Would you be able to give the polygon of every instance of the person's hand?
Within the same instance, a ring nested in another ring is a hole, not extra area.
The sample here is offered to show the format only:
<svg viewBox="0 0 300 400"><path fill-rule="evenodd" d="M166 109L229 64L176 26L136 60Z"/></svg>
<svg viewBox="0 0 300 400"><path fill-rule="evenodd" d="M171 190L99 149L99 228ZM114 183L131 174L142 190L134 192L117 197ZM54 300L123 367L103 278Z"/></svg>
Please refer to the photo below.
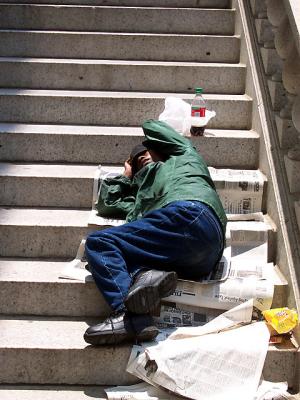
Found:
<svg viewBox="0 0 300 400"><path fill-rule="evenodd" d="M130 163L130 159L127 159L124 164L124 170L123 175L131 179L132 177L132 167Z"/></svg>

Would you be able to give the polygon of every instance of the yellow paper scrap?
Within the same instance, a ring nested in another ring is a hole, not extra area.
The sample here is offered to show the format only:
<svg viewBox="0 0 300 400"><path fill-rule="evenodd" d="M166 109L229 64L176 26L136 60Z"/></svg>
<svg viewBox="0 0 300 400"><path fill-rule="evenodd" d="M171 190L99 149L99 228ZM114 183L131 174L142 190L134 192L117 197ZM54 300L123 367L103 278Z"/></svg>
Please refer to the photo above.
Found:
<svg viewBox="0 0 300 400"><path fill-rule="evenodd" d="M286 307L281 308L266 310L262 312L262 313L267 322L275 329L277 333L282 334L287 333L291 331L295 328L298 323L298 317L297 312Z"/></svg>

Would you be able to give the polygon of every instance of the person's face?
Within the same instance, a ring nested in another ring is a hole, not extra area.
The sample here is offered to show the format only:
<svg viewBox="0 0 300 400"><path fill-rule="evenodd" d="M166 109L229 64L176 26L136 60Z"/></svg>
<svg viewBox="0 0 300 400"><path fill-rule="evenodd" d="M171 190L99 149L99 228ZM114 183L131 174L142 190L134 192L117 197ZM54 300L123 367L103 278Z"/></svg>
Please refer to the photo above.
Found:
<svg viewBox="0 0 300 400"><path fill-rule="evenodd" d="M154 161L151 156L149 152L150 151L145 151L145 152L138 156L136 163L137 169L138 171L146 165Z"/></svg>

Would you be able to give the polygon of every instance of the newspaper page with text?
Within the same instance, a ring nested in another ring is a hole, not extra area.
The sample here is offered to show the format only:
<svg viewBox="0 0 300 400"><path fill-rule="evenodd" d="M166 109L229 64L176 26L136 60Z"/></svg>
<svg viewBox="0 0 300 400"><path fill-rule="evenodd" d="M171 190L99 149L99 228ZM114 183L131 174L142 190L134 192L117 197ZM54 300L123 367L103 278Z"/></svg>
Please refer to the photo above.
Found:
<svg viewBox="0 0 300 400"><path fill-rule="evenodd" d="M209 168L210 173L226 213L233 214L243 214L259 212L262 210L262 201L265 177L259 170L245 170L223 169L217 169L210 167Z"/></svg>
<svg viewBox="0 0 300 400"><path fill-rule="evenodd" d="M269 337L269 330L264 322L249 323L252 313L251 302L238 307L238 311L230 309L231 317L220 316L203 327L189 328L178 328L165 340L147 347L131 357L126 370L151 384L162 386L176 393L196 400L204 398L208 400L238 400L242 399L250 400L254 398L260 379L268 347ZM188 335L187 331L194 332Z"/></svg>

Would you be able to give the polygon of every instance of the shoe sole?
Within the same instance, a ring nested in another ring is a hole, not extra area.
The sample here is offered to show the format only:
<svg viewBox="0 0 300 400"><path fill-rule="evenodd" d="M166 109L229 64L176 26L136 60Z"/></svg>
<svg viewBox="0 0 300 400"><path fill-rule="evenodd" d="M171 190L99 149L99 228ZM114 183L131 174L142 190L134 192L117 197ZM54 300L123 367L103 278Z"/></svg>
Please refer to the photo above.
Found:
<svg viewBox="0 0 300 400"><path fill-rule="evenodd" d="M174 291L176 287L177 281L177 276L176 272L170 272L165 275L159 280L152 285L141 287L136 288L125 301L125 305L128 311L137 314L143 314L148 313L156 309L160 302L162 298L170 296Z"/></svg>
<svg viewBox="0 0 300 400"><path fill-rule="evenodd" d="M135 335L134 334L130 334L126 332L122 332L118 333L118 332L103 334L95 334L93 335L84 333L84 339L87 343L95 346L104 345L116 345L124 343L130 343L152 341L156 337L159 332L156 326L151 326L146 328L141 332Z"/></svg>

